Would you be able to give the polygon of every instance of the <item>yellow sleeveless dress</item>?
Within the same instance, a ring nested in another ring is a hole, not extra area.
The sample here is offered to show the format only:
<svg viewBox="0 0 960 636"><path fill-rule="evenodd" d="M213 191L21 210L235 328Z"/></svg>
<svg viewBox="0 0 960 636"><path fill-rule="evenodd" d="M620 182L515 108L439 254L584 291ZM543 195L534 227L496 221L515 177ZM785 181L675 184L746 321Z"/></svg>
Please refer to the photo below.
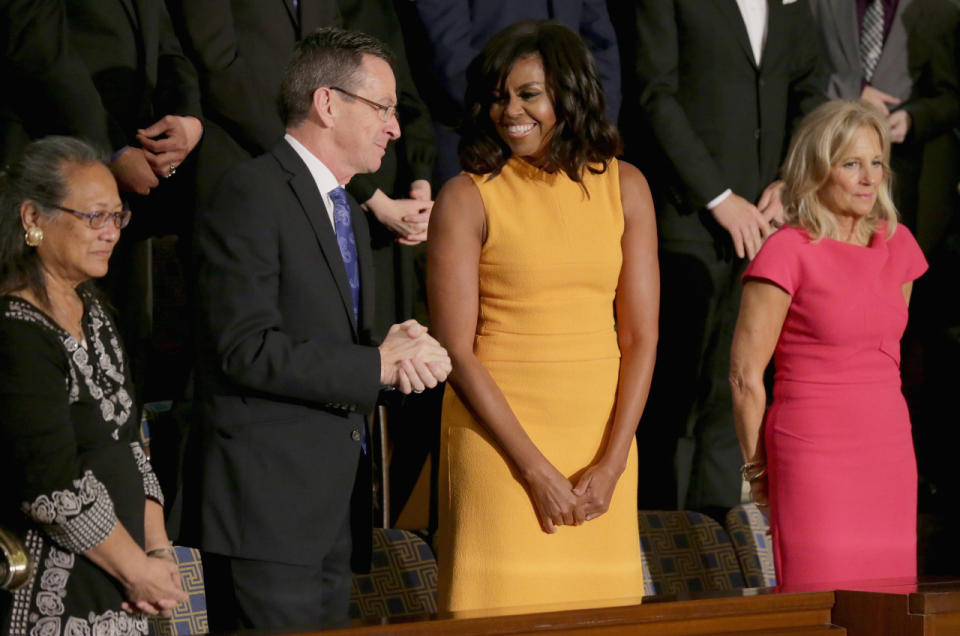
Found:
<svg viewBox="0 0 960 636"><path fill-rule="evenodd" d="M480 192L485 210L487 239L481 251L479 269L479 313L474 352L494 378L526 432L551 463L574 482L600 455L613 420L620 356L615 328L613 303L622 261L621 242L624 225L617 161L613 160L605 174L584 176L589 196L563 173L547 174L514 156L496 177L470 175ZM440 468L438 549L440 610L456 611L571 602L639 602L643 588L637 509L637 458L635 442L630 449L628 464L616 487L608 513L580 526L560 526L552 536L542 531L530 496L503 454L449 385L443 403Z"/></svg>

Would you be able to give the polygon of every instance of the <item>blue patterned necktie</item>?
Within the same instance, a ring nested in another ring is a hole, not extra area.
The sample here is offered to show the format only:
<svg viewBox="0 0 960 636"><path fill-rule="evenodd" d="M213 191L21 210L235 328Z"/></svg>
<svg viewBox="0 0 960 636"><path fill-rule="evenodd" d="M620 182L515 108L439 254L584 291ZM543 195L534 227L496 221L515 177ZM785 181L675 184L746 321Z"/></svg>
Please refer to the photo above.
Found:
<svg viewBox="0 0 960 636"><path fill-rule="evenodd" d="M352 227L350 209L347 203L344 187L337 187L328 193L334 205L334 223L337 240L342 258L346 271L351 293L355 320L359 323L359 310L360 288L357 247Z"/></svg>

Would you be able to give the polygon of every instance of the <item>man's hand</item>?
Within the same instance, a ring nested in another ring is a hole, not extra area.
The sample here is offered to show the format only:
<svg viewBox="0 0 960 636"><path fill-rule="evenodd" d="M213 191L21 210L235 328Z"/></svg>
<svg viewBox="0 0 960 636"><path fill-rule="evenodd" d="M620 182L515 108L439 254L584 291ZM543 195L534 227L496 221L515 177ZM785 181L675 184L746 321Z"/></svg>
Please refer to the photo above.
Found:
<svg viewBox="0 0 960 636"><path fill-rule="evenodd" d="M432 192L430 182L424 179L413 180L410 186L409 197L413 199L424 201L432 201Z"/></svg>
<svg viewBox="0 0 960 636"><path fill-rule="evenodd" d="M757 204L758 210L774 231L783 225L785 218L781 195L784 183L781 179L773 182L765 188Z"/></svg>
<svg viewBox="0 0 960 636"><path fill-rule="evenodd" d="M889 107L900 105L900 99L890 95L871 86L868 85L864 87L860 98L869 102L880 108L885 115L890 115Z"/></svg>
<svg viewBox="0 0 960 636"><path fill-rule="evenodd" d="M760 248L764 240L771 232L771 227L767 220L762 216L757 207L732 192L728 197L710 211L717 222L730 234L736 254L741 258L745 256L752 260Z"/></svg>
<svg viewBox="0 0 960 636"><path fill-rule="evenodd" d="M186 116L167 115L147 128L138 130L137 140L147 152L147 158L156 176L166 178L172 176L176 168L193 149L199 141L203 130L201 122L196 117Z"/></svg>
<svg viewBox="0 0 960 636"><path fill-rule="evenodd" d="M362 205L373 213L379 222L398 235L398 242L407 245L414 245L426 239L427 226L433 204L432 200L410 199L391 199L379 189Z"/></svg>
<svg viewBox="0 0 960 636"><path fill-rule="evenodd" d="M894 143L903 143L910 129L911 123L911 116L906 110L900 109L890 113L888 120L891 130L891 141Z"/></svg>
<svg viewBox="0 0 960 636"><path fill-rule="evenodd" d="M415 320L411 319L391 327L379 348L381 359L381 384L394 387L406 394L413 392L421 392L426 388L432 388L446 379L452 368L451 361L447 352L437 341L427 334L427 328L421 325Z"/></svg>
<svg viewBox="0 0 960 636"><path fill-rule="evenodd" d="M127 147L116 159L109 164L109 168L113 174L121 190L132 192L145 196L149 194L151 189L158 185L159 181L148 160L147 155L142 149L134 147Z"/></svg>

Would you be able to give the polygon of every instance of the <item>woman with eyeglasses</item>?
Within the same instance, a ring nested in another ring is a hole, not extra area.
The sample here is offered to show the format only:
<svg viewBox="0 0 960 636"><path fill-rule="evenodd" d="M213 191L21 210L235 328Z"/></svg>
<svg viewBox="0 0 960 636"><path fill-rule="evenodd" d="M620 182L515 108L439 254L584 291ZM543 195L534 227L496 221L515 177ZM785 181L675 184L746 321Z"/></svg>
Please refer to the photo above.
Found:
<svg viewBox="0 0 960 636"><path fill-rule="evenodd" d="M12 594L0 593L0 631L5 634L146 634L146 614L168 613L184 597L164 526L161 489L139 442L139 419L127 361L114 323L90 280L106 275L109 258L130 215L119 198L116 183L98 153L85 142L65 137L49 137L31 143L0 181L0 448L0 526L22 538L36 570L27 582Z"/></svg>

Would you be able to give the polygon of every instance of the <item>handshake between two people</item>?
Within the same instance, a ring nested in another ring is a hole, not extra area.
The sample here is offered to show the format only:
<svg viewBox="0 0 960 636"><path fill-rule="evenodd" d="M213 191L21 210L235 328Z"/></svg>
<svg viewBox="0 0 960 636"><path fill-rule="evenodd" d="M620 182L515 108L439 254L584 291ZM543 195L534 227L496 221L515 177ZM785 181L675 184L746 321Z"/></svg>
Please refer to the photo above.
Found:
<svg viewBox="0 0 960 636"><path fill-rule="evenodd" d="M427 333L428 329L415 320L411 319L391 327L379 348L381 360L381 385L395 388L405 394L420 393L426 389L436 387L438 383L445 381L452 368L451 360L446 350L431 336Z"/></svg>

